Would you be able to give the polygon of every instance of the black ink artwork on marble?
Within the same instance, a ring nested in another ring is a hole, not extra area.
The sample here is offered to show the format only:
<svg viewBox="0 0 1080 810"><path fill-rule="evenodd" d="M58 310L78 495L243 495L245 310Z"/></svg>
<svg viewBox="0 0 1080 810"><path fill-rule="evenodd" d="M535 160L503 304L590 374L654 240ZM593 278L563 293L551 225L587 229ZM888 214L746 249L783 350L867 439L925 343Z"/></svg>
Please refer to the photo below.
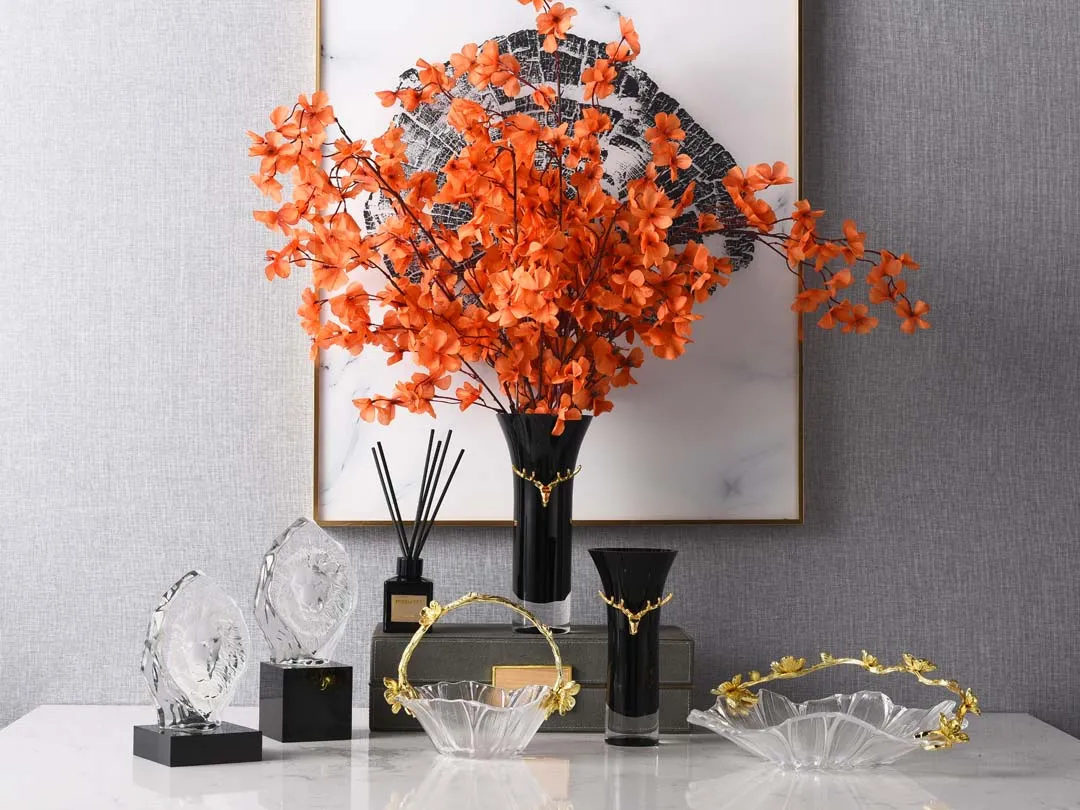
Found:
<svg viewBox="0 0 1080 810"><path fill-rule="evenodd" d="M692 158L693 165L672 182L663 169L658 182L672 199L678 199L692 181L696 184L694 204L675 221L669 233L672 246L702 239L696 228L699 212L710 211L721 217L735 213L734 205L721 180L736 163L729 152L671 95L666 92L643 70L632 63L621 68L614 95L601 102L614 128L600 137L605 169L605 191L615 196L628 180L641 176L653 155L643 133L652 126L656 114L662 112L678 115L686 135L682 150ZM439 171L466 143L447 121L448 100L440 98L411 112L398 112L393 124L404 129L402 139L407 145L408 171ZM560 71L564 94L561 106L562 120L577 121L584 105L581 72L599 58L606 58L605 43L570 35L560 45ZM542 50L535 28L492 37L502 53L512 54L521 62L522 76L535 84L554 84L555 56ZM555 121L555 112L544 112L527 93L513 100L495 88L476 90L462 75L454 92L457 96L497 106L504 114L525 113L543 122ZM745 236L714 236L709 237L710 248L717 253L721 243L735 270L745 268L753 258L754 242ZM373 231L392 211L383 197L369 199L364 211L364 227ZM452 228L464 224L472 214L465 208L440 205L432 211L434 218ZM400 87L419 87L418 71L410 69L401 74Z"/></svg>

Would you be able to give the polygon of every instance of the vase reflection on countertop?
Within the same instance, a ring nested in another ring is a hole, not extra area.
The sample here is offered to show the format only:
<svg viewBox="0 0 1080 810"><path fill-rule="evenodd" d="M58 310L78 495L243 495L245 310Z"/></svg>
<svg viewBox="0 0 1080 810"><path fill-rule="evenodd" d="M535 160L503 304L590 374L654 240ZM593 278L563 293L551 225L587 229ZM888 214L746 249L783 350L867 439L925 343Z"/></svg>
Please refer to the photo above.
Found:
<svg viewBox="0 0 1080 810"><path fill-rule="evenodd" d="M605 746L604 756L605 810L652 810L663 805L661 800L667 798L667 790L661 791L659 775L660 763L660 752L658 748L613 748Z"/></svg>
<svg viewBox="0 0 1080 810"><path fill-rule="evenodd" d="M419 785L405 794L392 796L385 810L503 810L573 810L570 801L550 796L541 784L528 759L508 760L469 760L438 757Z"/></svg>
<svg viewBox="0 0 1080 810"><path fill-rule="evenodd" d="M770 763L758 763L748 759L748 766L719 778L692 782L686 791L686 803L693 810L863 810L869 807L886 807L897 810L951 810L950 806L940 800L904 773L887 766L855 771L798 771L781 769Z"/></svg>

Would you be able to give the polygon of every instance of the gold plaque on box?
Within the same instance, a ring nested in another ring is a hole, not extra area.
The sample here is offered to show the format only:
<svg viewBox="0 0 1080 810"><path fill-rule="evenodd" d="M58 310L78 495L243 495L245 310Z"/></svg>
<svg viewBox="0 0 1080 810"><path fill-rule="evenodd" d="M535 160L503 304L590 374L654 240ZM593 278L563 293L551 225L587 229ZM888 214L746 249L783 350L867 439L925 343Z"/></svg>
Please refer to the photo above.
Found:
<svg viewBox="0 0 1080 810"><path fill-rule="evenodd" d="M492 667L491 682L493 686L505 689L512 690L531 685L539 685L554 686L556 682L557 671L554 665L527 665L511 666L501 665ZM572 666L563 666L564 680L572 680Z"/></svg>

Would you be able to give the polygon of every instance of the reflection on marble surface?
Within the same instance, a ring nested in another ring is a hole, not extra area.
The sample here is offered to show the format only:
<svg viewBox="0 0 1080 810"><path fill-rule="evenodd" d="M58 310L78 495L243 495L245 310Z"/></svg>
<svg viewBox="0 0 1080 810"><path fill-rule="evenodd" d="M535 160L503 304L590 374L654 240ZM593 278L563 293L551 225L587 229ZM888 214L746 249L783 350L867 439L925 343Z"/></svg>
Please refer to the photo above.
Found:
<svg viewBox="0 0 1080 810"><path fill-rule="evenodd" d="M352 795L353 758L351 742L317 742L302 747L287 745L271 756L279 756L267 776L260 780L258 787L259 807L269 810L298 810L309 807L353 808Z"/></svg>
<svg viewBox="0 0 1080 810"><path fill-rule="evenodd" d="M949 806L904 774L889 767L848 772L799 772L779 769L769 763L762 763L718 778L690 783L685 800L692 810L869 810L873 808L924 810L950 810Z"/></svg>
<svg viewBox="0 0 1080 810"><path fill-rule="evenodd" d="M667 788L658 778L661 756L661 748L620 748L604 746L604 810L648 810L661 805L660 792Z"/></svg>
<svg viewBox="0 0 1080 810"><path fill-rule="evenodd" d="M181 769L167 769L131 757L131 727L145 716L146 707L45 706L0 731L0 807L39 810L173 810L196 807L220 810L325 810L409 808L468 810L687 810L1076 810L1080 810L1080 742L1026 715L983 715L972 743L946 752L914 752L891 767L854 773L804 774L777 771L713 734L666 736L658 748L618 750L604 745L600 734L541 734L535 738L522 759L501 763L463 762L438 756L424 734L369 735L364 729L367 710L355 710L353 740L285 745L265 739L263 762ZM251 726L257 723L257 709L233 708L225 711L225 721Z"/></svg>
<svg viewBox="0 0 1080 810"><path fill-rule="evenodd" d="M475 810L538 810L556 807L555 800L545 794L525 761L487 761L440 758L436 761L418 786L400 798L394 794L386 806L386 810L459 810L466 807Z"/></svg>

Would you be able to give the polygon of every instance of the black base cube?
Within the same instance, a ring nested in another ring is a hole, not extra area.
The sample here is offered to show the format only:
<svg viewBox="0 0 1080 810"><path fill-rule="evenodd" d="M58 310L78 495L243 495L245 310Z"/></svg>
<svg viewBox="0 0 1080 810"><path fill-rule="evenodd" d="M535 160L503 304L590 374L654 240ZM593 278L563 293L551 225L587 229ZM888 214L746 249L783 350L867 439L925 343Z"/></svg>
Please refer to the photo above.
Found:
<svg viewBox="0 0 1080 810"><path fill-rule="evenodd" d="M300 742L350 739L352 735L352 702L353 690L352 667L333 662L315 666L285 666L263 661L260 666L260 709L259 728L264 735L281 742Z"/></svg>
<svg viewBox="0 0 1080 810"><path fill-rule="evenodd" d="M223 722L218 728L203 732L194 733L171 729L164 729L156 725L134 726L133 755L172 767L223 764L260 761L262 757L262 735L259 731Z"/></svg>

